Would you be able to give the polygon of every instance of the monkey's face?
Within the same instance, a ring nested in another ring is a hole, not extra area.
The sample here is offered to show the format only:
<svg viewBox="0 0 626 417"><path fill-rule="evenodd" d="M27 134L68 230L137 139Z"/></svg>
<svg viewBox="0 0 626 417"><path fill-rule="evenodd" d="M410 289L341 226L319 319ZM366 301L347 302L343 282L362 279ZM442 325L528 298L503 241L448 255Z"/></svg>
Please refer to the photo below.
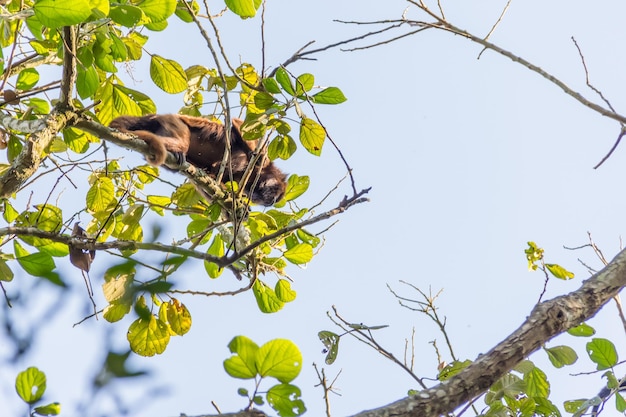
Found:
<svg viewBox="0 0 626 417"><path fill-rule="evenodd" d="M249 194L252 201L265 206L271 206L282 199L284 197L286 189L286 175L284 174L272 165L270 165L263 170L256 187Z"/></svg>

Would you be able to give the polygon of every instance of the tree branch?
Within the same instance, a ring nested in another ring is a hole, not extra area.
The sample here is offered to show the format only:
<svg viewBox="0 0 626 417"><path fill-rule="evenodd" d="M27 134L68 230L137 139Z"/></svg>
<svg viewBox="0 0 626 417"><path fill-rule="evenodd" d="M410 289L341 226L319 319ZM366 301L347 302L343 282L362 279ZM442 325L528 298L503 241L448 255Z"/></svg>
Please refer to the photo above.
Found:
<svg viewBox="0 0 626 417"><path fill-rule="evenodd" d="M523 324L503 341L458 374L445 382L407 398L377 409L359 413L352 417L379 417L384 416L407 417L434 417L453 412L458 407L483 393L501 377L549 340L571 328L591 318L626 285L626 250L623 250L603 269L584 282L580 288L572 293L554 298L537 305Z"/></svg>

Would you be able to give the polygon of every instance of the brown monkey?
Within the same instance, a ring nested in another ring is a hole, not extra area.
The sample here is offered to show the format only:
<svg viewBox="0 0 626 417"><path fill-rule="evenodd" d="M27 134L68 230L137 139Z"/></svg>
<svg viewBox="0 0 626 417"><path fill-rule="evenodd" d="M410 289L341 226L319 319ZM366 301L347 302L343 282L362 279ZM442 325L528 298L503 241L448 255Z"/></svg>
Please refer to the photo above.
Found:
<svg viewBox="0 0 626 417"><path fill-rule="evenodd" d="M157 166L163 164L169 151L178 155L181 161L185 157L190 164L203 169L214 176L218 173L226 147L226 130L223 124L210 121L204 118L173 114L167 115L149 115L141 117L125 116L118 117L110 123L110 127L125 132L133 133L149 145L153 154L148 157L148 163ZM244 189L255 203L271 206L283 197L286 189L286 176L266 158L262 155ZM234 119L230 137L231 145L230 167L235 181L240 181L253 155L258 141L245 141L239 129L243 121L239 119ZM228 166L224 180L230 180ZM251 188L257 175L258 179L255 189Z"/></svg>

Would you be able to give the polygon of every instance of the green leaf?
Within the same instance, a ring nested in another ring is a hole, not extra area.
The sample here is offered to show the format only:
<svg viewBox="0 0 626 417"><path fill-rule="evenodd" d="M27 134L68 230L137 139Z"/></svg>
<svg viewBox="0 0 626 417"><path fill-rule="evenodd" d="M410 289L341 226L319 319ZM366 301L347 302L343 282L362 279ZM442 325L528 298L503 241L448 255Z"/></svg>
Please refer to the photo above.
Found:
<svg viewBox="0 0 626 417"><path fill-rule="evenodd" d="M526 387L524 381L514 374L509 373L506 374L490 387L485 397L485 403L491 406L494 402L499 401L504 397L512 398L514 399L521 394L525 392Z"/></svg>
<svg viewBox="0 0 626 417"><path fill-rule="evenodd" d="M52 416L60 414L61 410L61 406L59 402L55 402L43 406L39 406L34 408L34 413L38 415L45 416Z"/></svg>
<svg viewBox="0 0 626 417"><path fill-rule="evenodd" d="M297 198L306 192L310 184L310 180L309 176L299 176L295 174L291 174L288 180L287 186L284 198L285 201L291 201Z"/></svg>
<svg viewBox="0 0 626 417"><path fill-rule="evenodd" d="M22 400L29 404L32 404L39 400L44 394L46 387L46 378L45 374L35 367L30 367L19 373L16 378L15 387L18 394Z"/></svg>
<svg viewBox="0 0 626 417"><path fill-rule="evenodd" d="M270 94L264 92L260 92L254 95L254 104L257 108L262 110L266 110L270 108L274 105L275 101L273 96Z"/></svg>
<svg viewBox="0 0 626 417"><path fill-rule="evenodd" d="M291 85L291 80L289 75L285 69L281 67L276 72L276 80L280 85L284 91L291 95L295 95L295 91L292 84Z"/></svg>
<svg viewBox="0 0 626 417"><path fill-rule="evenodd" d="M207 251L208 254L213 256L220 257L224 256L225 251L224 247L224 243L222 238L220 234L216 234L210 246ZM223 271L223 268L212 262L205 261L204 264L205 268L210 278L216 278L220 276Z"/></svg>
<svg viewBox="0 0 626 417"><path fill-rule="evenodd" d="M76 87L79 95L82 99L85 99L92 96L97 90L99 83L99 79L96 68L92 65L86 67L78 66L77 71Z"/></svg>
<svg viewBox="0 0 626 417"><path fill-rule="evenodd" d="M541 397L548 398L550 390L550 386L545 373L538 368L534 366L533 370L525 374L523 379L526 384L526 394L530 397Z"/></svg>
<svg viewBox="0 0 626 417"><path fill-rule="evenodd" d="M16 83L16 88L23 91L28 90L35 86L39 80L39 74L36 69L32 68L26 68L19 73Z"/></svg>
<svg viewBox="0 0 626 417"><path fill-rule="evenodd" d="M42 252L30 254L16 241L14 241L15 254L18 262L27 273L34 276L47 277L52 272L55 267L54 261L50 255Z"/></svg>
<svg viewBox="0 0 626 417"><path fill-rule="evenodd" d="M151 59L150 68L150 75L155 84L164 91L172 94L179 93L187 89L187 79L186 74L182 66L175 61L167 59L157 55L153 55Z"/></svg>
<svg viewBox="0 0 626 417"><path fill-rule="evenodd" d="M170 326L172 330L176 334L181 336L187 333L190 329L192 322L190 313L184 304L180 303L177 299L173 299L169 301L167 311L167 319Z"/></svg>
<svg viewBox="0 0 626 417"><path fill-rule="evenodd" d="M303 146L313 155L320 156L326 136L326 132L322 126L312 119L306 117L302 117L300 125L300 140Z"/></svg>
<svg viewBox="0 0 626 417"><path fill-rule="evenodd" d="M141 204L134 204L126 211L117 225L122 229L116 230L118 238L122 240L135 241L141 242L143 239L143 231L140 222L145 206Z"/></svg>
<svg viewBox="0 0 626 417"><path fill-rule="evenodd" d="M595 335L595 329L585 323L583 323L579 325L568 330L568 333L573 336L584 337L589 337Z"/></svg>
<svg viewBox="0 0 626 417"><path fill-rule="evenodd" d="M340 338L336 333L328 331L318 331L318 336L324 345L327 354L325 358L325 364L330 365L334 363L337 357L338 353L338 346Z"/></svg>
<svg viewBox="0 0 626 417"><path fill-rule="evenodd" d="M32 108L33 113L38 114L44 115L49 114L51 110L50 103L46 100L35 97L33 97L22 101L23 103Z"/></svg>
<svg viewBox="0 0 626 417"><path fill-rule="evenodd" d="M278 412L279 416L284 417L293 417L301 415L306 412L306 408L304 402L300 399L301 395L301 390L296 386L289 384L279 384L270 388L267 393L267 400L271 407Z"/></svg>
<svg viewBox="0 0 626 417"><path fill-rule="evenodd" d="M164 352L169 342L170 336L169 328L166 323L151 315L148 319L140 318L133 322L128 329L127 338L130 344L131 350L139 355L148 357L156 354L160 354Z"/></svg>
<svg viewBox="0 0 626 417"><path fill-rule="evenodd" d="M574 278L574 273L568 271L559 265L555 264L545 264L550 273L557 278L565 280Z"/></svg>
<svg viewBox="0 0 626 417"><path fill-rule="evenodd" d="M91 8L88 0L37 0L34 5L34 11L37 18L42 24L50 28L55 28L63 26L71 26L82 22L88 18L91 14Z"/></svg>
<svg viewBox="0 0 626 417"><path fill-rule="evenodd" d="M280 159L286 160L290 158L295 152L297 148L295 141L288 135L278 135L271 141L268 147L268 155L271 160Z"/></svg>
<svg viewBox="0 0 626 417"><path fill-rule="evenodd" d="M469 359L464 361L454 361L443 368L439 373L437 377L438 380L443 381L447 380L469 366L472 363Z"/></svg>
<svg viewBox="0 0 626 417"><path fill-rule="evenodd" d="M108 177L98 177L87 192L86 197L86 208L92 213L105 212L115 201L115 191L113 181Z"/></svg>
<svg viewBox="0 0 626 417"><path fill-rule="evenodd" d="M300 243L288 250L283 254L285 258L289 261L294 264L304 264L309 262L313 257L313 249L311 245L307 243Z"/></svg>
<svg viewBox="0 0 626 417"><path fill-rule="evenodd" d="M117 301L106 306L103 312L103 316L105 320L111 323L117 322L127 315L130 312L132 304L131 302Z"/></svg>
<svg viewBox="0 0 626 417"><path fill-rule="evenodd" d="M274 339L261 346L256 356L257 358L256 363L259 374L263 377L273 377L284 383L289 383L299 375L302 367L302 354L296 345L289 340L283 339Z"/></svg>
<svg viewBox="0 0 626 417"><path fill-rule="evenodd" d="M260 5L262 0L225 0L226 6L234 13L238 15L243 19L253 17L256 15L256 12Z"/></svg>
<svg viewBox="0 0 626 417"><path fill-rule="evenodd" d="M99 111L98 116L100 120L103 124L108 124L116 117L123 115L141 116L145 114L156 113L156 107L153 101L147 96L140 92L112 82L114 80L110 77L99 90L96 95L101 99L101 103L98 107Z"/></svg>
<svg viewBox="0 0 626 417"><path fill-rule="evenodd" d="M295 300L296 296L296 291L291 289L291 284L288 280L284 279L279 279L276 284L275 288L275 292L278 298L282 301L286 303Z"/></svg>
<svg viewBox="0 0 626 417"><path fill-rule="evenodd" d="M234 355L224 361L224 369L231 377L242 379L250 379L255 378L258 372L257 369L256 360L259 349L258 345L248 338L244 336L235 336L228 345L230 352L234 354Z"/></svg>
<svg viewBox="0 0 626 417"><path fill-rule="evenodd" d="M177 0L145 0L137 5L150 19L152 23L155 23L164 21L174 13L176 8Z"/></svg>
<svg viewBox="0 0 626 417"><path fill-rule="evenodd" d="M615 392L616 409L621 413L623 413L626 409L626 402L623 396L618 392L616 394Z"/></svg>
<svg viewBox="0 0 626 417"><path fill-rule="evenodd" d="M147 195L147 200L150 204L149 208L157 213L162 216L164 215L164 208L168 207L171 203L171 198L163 196Z"/></svg>
<svg viewBox="0 0 626 417"><path fill-rule="evenodd" d="M575 413L579 416L583 414L589 407L589 405L586 405L587 401L588 400L581 399L577 400L570 400L563 403L565 411L571 414L575 414Z"/></svg>
<svg viewBox="0 0 626 417"><path fill-rule="evenodd" d="M7 282L13 281L14 275L12 271L4 259L0 259L0 281Z"/></svg>
<svg viewBox="0 0 626 417"><path fill-rule="evenodd" d="M597 364L597 369L602 370L610 368L616 365L618 361L618 356L614 344L609 340L601 338L595 338L586 344L586 349L589 356L592 361Z"/></svg>
<svg viewBox="0 0 626 417"><path fill-rule="evenodd" d="M109 14L109 17L116 23L126 27L132 27L139 23L142 18L143 14L140 8L135 6L129 5L120 5L111 7Z"/></svg>
<svg viewBox="0 0 626 417"><path fill-rule="evenodd" d="M271 78L266 78L262 80L262 83L264 87L267 91L268 92L272 94L279 94L281 91L279 86L275 79Z"/></svg>
<svg viewBox="0 0 626 417"><path fill-rule="evenodd" d="M295 82L296 88L296 96L300 96L309 91L313 88L314 82L314 75L306 73L297 77Z"/></svg>
<svg viewBox="0 0 626 417"><path fill-rule="evenodd" d="M335 87L329 87L315 94L311 97L312 101L317 104L331 104L333 105L342 103L346 101L347 99L339 88Z"/></svg>
<svg viewBox="0 0 626 417"><path fill-rule="evenodd" d="M545 350L548 355L550 361L556 368L560 368L566 365L572 365L577 361L578 357L575 351L571 347L567 346L558 346L551 348L546 348Z"/></svg>
<svg viewBox="0 0 626 417"><path fill-rule="evenodd" d="M283 301L279 299L273 289L268 286L260 280L256 280L253 285L252 289L259 308L263 313L273 313L278 311L282 309L284 305Z"/></svg>

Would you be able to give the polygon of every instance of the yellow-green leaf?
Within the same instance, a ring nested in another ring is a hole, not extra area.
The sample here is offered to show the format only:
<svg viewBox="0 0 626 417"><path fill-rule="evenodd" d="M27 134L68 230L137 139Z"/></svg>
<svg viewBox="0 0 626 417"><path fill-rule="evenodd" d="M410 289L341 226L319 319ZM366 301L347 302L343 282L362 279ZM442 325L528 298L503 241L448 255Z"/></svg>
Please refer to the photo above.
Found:
<svg viewBox="0 0 626 417"><path fill-rule="evenodd" d="M282 309L285 303L277 297L273 289L268 286L260 280L256 280L253 286L253 292L255 296L259 309L264 313L273 313L278 311Z"/></svg>
<svg viewBox="0 0 626 417"><path fill-rule="evenodd" d="M35 15L42 24L50 28L55 28L63 26L71 26L82 22L91 15L91 8L88 0L37 0L33 6Z"/></svg>
<svg viewBox="0 0 626 417"><path fill-rule="evenodd" d="M286 302L290 302L296 299L296 291L291 289L291 284L288 280L284 279L279 279L276 284L275 288L275 292L277 296L281 301Z"/></svg>
<svg viewBox="0 0 626 417"><path fill-rule="evenodd" d="M322 126L312 119L303 116L300 126L300 140L304 147L312 154L317 156L321 155L322 148L326 137L326 132Z"/></svg>
<svg viewBox="0 0 626 417"><path fill-rule="evenodd" d="M551 274L557 278L565 280L574 278L574 273L570 272L564 268L559 265L555 264L545 264Z"/></svg>
<svg viewBox="0 0 626 417"><path fill-rule="evenodd" d="M169 17L175 12L177 1L175 0L145 0L136 5L150 18L152 23L160 22L165 20Z"/></svg>
<svg viewBox="0 0 626 417"><path fill-rule="evenodd" d="M292 263L297 264L304 264L308 262L312 259L313 255L313 250L312 246L306 243L300 243L283 253L285 258Z"/></svg>
<svg viewBox="0 0 626 417"><path fill-rule="evenodd" d="M260 5L262 0L225 0L226 6L233 12L238 15L242 18L247 18L254 17L258 8Z"/></svg>
<svg viewBox="0 0 626 417"><path fill-rule="evenodd" d="M150 68L150 75L155 84L164 91L173 94L183 92L187 87L187 79L185 71L180 64L173 60L170 60L154 54L151 59Z"/></svg>
<svg viewBox="0 0 626 417"><path fill-rule="evenodd" d="M32 404L39 400L44 394L46 387L46 375L36 367L30 367L19 373L16 378L15 387L18 394L27 404Z"/></svg>
<svg viewBox="0 0 626 417"><path fill-rule="evenodd" d="M178 335L182 335L186 334L189 330L192 323L192 319L190 313L184 304L180 303L177 299L173 299L169 301L167 311L167 319L173 332Z"/></svg>
<svg viewBox="0 0 626 417"><path fill-rule="evenodd" d="M91 186L86 195L86 205L88 210L93 213L104 212L115 199L113 181L107 177L98 177Z"/></svg>
<svg viewBox="0 0 626 417"><path fill-rule="evenodd" d="M141 318L134 321L128 329L127 338L130 344L131 349L136 353L142 356L152 356L163 353L166 348L170 338L169 328L166 323L151 315L147 319Z"/></svg>
<svg viewBox="0 0 626 417"><path fill-rule="evenodd" d="M283 383L288 383L297 377L302 367L302 354L296 345L289 340L283 339L274 339L261 346L257 354L257 359L256 363L259 374L264 377L271 376Z"/></svg>

